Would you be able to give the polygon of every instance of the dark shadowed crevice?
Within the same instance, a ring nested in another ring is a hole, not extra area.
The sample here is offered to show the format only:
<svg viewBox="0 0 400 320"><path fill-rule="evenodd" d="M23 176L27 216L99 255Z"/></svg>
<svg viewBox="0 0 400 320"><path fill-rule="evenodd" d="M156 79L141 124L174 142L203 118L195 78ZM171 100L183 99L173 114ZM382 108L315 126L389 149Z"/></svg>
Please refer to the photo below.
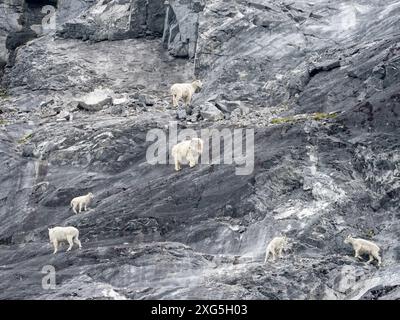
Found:
<svg viewBox="0 0 400 320"><path fill-rule="evenodd" d="M57 8L58 4L58 0L26 0L25 3L24 9L24 13L25 23L27 27L29 27L36 24L41 24L43 19L46 16L47 12L43 13L42 10L45 6L49 6L49 5L54 7Z"/></svg>
<svg viewBox="0 0 400 320"><path fill-rule="evenodd" d="M0 239L0 245L11 245L12 243L12 236L8 236L10 237L5 237Z"/></svg>
<svg viewBox="0 0 400 320"><path fill-rule="evenodd" d="M0 83L1 85L1 81L4 73L4 69L6 65L6 62L1 60L0 61Z"/></svg>
<svg viewBox="0 0 400 320"><path fill-rule="evenodd" d="M8 35L6 41L6 47L9 52L9 57L7 65L11 67L14 63L16 54L16 50L21 46L34 39L38 37L38 32L34 30L34 26L41 26L45 17L50 12L42 9L46 6L51 6L57 9L58 0L25 0L23 7L23 12L20 18L20 23L23 28L19 31L13 32ZM0 78L2 73L0 70ZM1 70L1 63L0 68Z"/></svg>
<svg viewBox="0 0 400 320"><path fill-rule="evenodd" d="M328 72L335 69L340 68L341 64L340 61L334 61L334 62L319 66L314 67L309 73L311 79L312 78L322 72Z"/></svg>

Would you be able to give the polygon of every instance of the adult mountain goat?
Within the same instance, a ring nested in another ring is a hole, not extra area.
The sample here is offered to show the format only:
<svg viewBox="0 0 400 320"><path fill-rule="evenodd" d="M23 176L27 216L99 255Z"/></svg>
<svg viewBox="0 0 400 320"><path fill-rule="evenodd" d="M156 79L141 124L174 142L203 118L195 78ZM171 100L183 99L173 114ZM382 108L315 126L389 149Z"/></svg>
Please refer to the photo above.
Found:
<svg viewBox="0 0 400 320"><path fill-rule="evenodd" d="M73 227L56 227L52 228L48 228L49 234L50 243L53 244L54 250L53 254L57 254L58 246L59 242L67 241L69 243L69 247L67 250L67 252L71 250L73 246L74 243L77 244L80 249L82 248L81 243L79 239L79 231L77 228Z"/></svg>
<svg viewBox="0 0 400 320"><path fill-rule="evenodd" d="M282 236L284 237L276 237L271 240L268 245L267 245L265 258L264 263L266 263L270 254L272 254L272 260L275 261L276 257L276 256L281 257L282 257L282 253L283 249L287 246L288 242L288 240L286 236Z"/></svg>
<svg viewBox="0 0 400 320"><path fill-rule="evenodd" d="M369 255L369 260L366 262L368 263L372 262L374 258L378 261L378 266L382 265L381 264L381 258L379 254L380 248L374 243L370 241L358 238L353 238L350 234L344 241L344 243L353 245L352 246L355 251L355 258L359 258L362 259L361 254L365 254Z"/></svg>
<svg viewBox="0 0 400 320"><path fill-rule="evenodd" d="M181 83L173 84L170 89L172 96L173 103L173 107L178 107L179 102L182 98L183 99L185 104L185 108L189 106L192 100L193 95L196 91L197 89L201 89L203 84L200 80L196 80L191 83Z"/></svg>
<svg viewBox="0 0 400 320"><path fill-rule="evenodd" d="M91 202L94 198L94 196L90 191L87 195L73 198L71 201L70 205L75 214L77 214L81 212L82 211L87 211L87 207L89 206Z"/></svg>
<svg viewBox="0 0 400 320"><path fill-rule="evenodd" d="M203 151L203 140L199 138L193 138L193 139L180 142L174 146L171 151L174 158L175 168L176 172L177 171L181 170L181 164L189 162L189 166L192 168L198 163L198 159Z"/></svg>

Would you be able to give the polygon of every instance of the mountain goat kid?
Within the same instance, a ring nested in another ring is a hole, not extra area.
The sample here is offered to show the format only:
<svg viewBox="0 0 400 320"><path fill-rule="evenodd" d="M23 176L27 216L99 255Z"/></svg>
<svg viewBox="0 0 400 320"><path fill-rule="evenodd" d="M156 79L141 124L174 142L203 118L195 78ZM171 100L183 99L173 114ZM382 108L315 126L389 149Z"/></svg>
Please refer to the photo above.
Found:
<svg viewBox="0 0 400 320"><path fill-rule="evenodd" d="M83 209L83 211L87 211L87 207L89 206L91 202L94 198L94 196L90 191L87 195L73 198L71 201L70 205L72 208L75 214L77 214L81 212Z"/></svg>
<svg viewBox="0 0 400 320"><path fill-rule="evenodd" d="M358 238L353 238L350 234L344 241L344 243L353 245L352 246L355 251L355 258L359 258L361 259L363 258L359 255L365 254L369 255L369 259L366 263L370 263L372 262L374 258L378 261L378 266L382 265L381 264L381 258L379 254L380 249L377 245L370 241Z"/></svg>
<svg viewBox="0 0 400 320"><path fill-rule="evenodd" d="M185 107L188 107L190 105L193 95L196 91L197 89L201 89L203 84L200 80L196 80L191 83L181 83L173 84L170 89L172 96L173 103L173 107L178 107L179 102L182 98L183 99L185 103Z"/></svg>
<svg viewBox="0 0 400 320"><path fill-rule="evenodd" d="M192 138L194 139L184 141L179 143L174 146L171 151L174 158L175 170L177 171L181 170L181 163L189 162L189 166L192 168L198 163L198 159L200 155L203 151L203 140L199 138Z"/></svg>
<svg viewBox="0 0 400 320"><path fill-rule="evenodd" d="M264 263L266 263L270 254L272 254L272 258L274 262L278 254L278 257L282 257L282 252L284 248L288 245L288 240L286 236L282 236L284 237L276 237L271 240L267 246L266 250L266 254L265 258Z"/></svg>
<svg viewBox="0 0 400 320"><path fill-rule="evenodd" d="M67 250L67 252L71 250L73 246L74 243L78 245L80 250L82 248L81 243L79 239L79 231L77 228L73 227L56 227L52 228L48 228L49 234L50 243L53 244L54 250L53 254L56 254L58 249L58 243L61 242L66 241L69 243L69 247Z"/></svg>

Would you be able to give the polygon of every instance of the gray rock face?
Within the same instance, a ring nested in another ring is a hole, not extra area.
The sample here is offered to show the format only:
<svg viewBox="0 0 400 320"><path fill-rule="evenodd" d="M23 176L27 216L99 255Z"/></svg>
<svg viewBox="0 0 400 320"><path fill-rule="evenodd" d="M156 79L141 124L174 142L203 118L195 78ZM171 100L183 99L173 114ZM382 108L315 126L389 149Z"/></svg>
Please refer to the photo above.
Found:
<svg viewBox="0 0 400 320"><path fill-rule="evenodd" d="M112 93L105 90L96 90L83 97L78 101L77 100L78 105L78 109L79 108L89 111L98 111L102 110L103 107L109 104L111 104L112 100Z"/></svg>
<svg viewBox="0 0 400 320"><path fill-rule="evenodd" d="M200 111L200 115L201 115L203 119L207 120L216 121L224 119L224 116L222 112L214 105L211 103L207 102L201 106Z"/></svg>
<svg viewBox="0 0 400 320"><path fill-rule="evenodd" d="M97 0L57 0L56 22L58 27L62 26L66 23L74 19L80 15L92 6L96 4Z"/></svg>
<svg viewBox="0 0 400 320"><path fill-rule="evenodd" d="M8 60L9 56L9 51L7 47L7 38L10 33L16 32L22 30L22 24L21 26L20 21L22 10L22 0L1 0L0 3L0 80L2 76L4 68Z"/></svg>
<svg viewBox="0 0 400 320"><path fill-rule="evenodd" d="M165 21L163 35L163 40L170 54L177 57L185 57L194 58L196 53L198 37L198 31L199 15L205 7L205 1L201 0L169 0L166 9Z"/></svg>
<svg viewBox="0 0 400 320"><path fill-rule="evenodd" d="M110 1L98 1L81 12L77 18L65 21L58 30L58 35L64 38L68 38L97 41L110 40L118 40L150 36L160 36L163 31L165 11L164 0L158 0L150 1L142 0L114 0ZM64 17L69 8L64 8L59 16Z"/></svg>
<svg viewBox="0 0 400 320"><path fill-rule="evenodd" d="M85 10L75 19L69 20L65 18L70 15L71 8L63 6L59 11L58 15L60 22L64 21L58 31L58 35L64 38L70 38L96 41L111 40L117 40L144 37L157 37L162 35L164 45L168 50L171 55L178 57L187 57L194 58L196 51L198 32L198 22L199 14L204 7L203 1L197 0L173 0L169 1L159 0L150 1L142 0L122 0L114 1L107 2L99 1Z"/></svg>
<svg viewBox="0 0 400 320"><path fill-rule="evenodd" d="M71 95L78 96L82 93L88 93L102 87L110 89L117 93L132 93L142 90L146 87L149 91L166 90L170 83L170 78L167 66L170 61L172 68L176 66L181 71L177 75L177 81L182 81L190 76L190 69L186 61L173 62L168 53L161 51L161 44L159 40L126 40L119 42L103 42L92 44L72 39L59 39L53 40L50 35L34 40L18 50L18 58L14 66L4 77L3 82L9 87L11 92L14 88L25 88L29 90L60 91L71 93ZM50 56L57 56L57 63L50 63L45 59ZM36 72L37 69L43 70L40 73ZM124 60L127 64L120 64Z"/></svg>
<svg viewBox="0 0 400 320"><path fill-rule="evenodd" d="M400 276L399 170L400 54L398 29L400 7L396 1L245 1L170 1L168 6L156 1L144 8L138 1L86 1L59 2L57 34L49 33L17 46L13 62L6 67L2 83L8 90L0 95L0 221L0 298L45 299L399 299ZM178 129L254 130L254 170L248 175L236 175L236 164L206 164L175 171L173 165L149 164L146 154L151 143L145 139L151 129L165 131L177 117L177 110L172 108L169 90L172 83L191 81L198 76L205 85L194 97L192 110L177 122ZM53 256L46 229L57 225L78 227L83 248L66 253L65 245ZM353 249L342 242L349 233L375 242L382 248L382 267L355 259ZM282 232L291 240L283 258L263 265L266 243ZM94 113L78 108L80 99L97 90L108 90L111 99ZM87 212L75 216L68 206L72 198L93 191L95 199ZM56 289L42 288L43 271L49 264L56 270ZM0 35L13 35L0 19ZM194 61L174 57L195 57ZM209 115L214 121L201 121ZM168 7L171 15L165 19Z"/></svg>
<svg viewBox="0 0 400 320"><path fill-rule="evenodd" d="M177 119L182 120L186 119L187 117L187 113L185 109L186 108L179 108L177 111Z"/></svg>

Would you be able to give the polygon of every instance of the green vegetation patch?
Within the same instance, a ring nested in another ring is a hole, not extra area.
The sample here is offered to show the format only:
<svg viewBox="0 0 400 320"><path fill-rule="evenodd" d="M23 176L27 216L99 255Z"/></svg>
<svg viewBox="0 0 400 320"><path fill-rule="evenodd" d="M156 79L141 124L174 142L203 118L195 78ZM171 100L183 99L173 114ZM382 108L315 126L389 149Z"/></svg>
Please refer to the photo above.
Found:
<svg viewBox="0 0 400 320"><path fill-rule="evenodd" d="M271 123L274 124L293 123L297 121L299 120L292 117L284 117L282 118L275 118L271 120Z"/></svg>
<svg viewBox="0 0 400 320"><path fill-rule="evenodd" d="M338 116L337 115L336 113L324 113L316 112L318 113L314 113L312 117L314 120L319 121L330 119L334 119Z"/></svg>
<svg viewBox="0 0 400 320"><path fill-rule="evenodd" d="M28 134L19 139L18 142L20 144L24 144L28 142L33 136L33 134L31 133L29 134Z"/></svg>
<svg viewBox="0 0 400 320"><path fill-rule="evenodd" d="M338 116L337 115L336 113L324 113L316 112L318 113L310 114L304 114L300 115L277 118L275 118L271 119L271 124L278 124L295 123L301 121L305 121L308 119L312 119L316 121L322 121L330 119L334 119Z"/></svg>

